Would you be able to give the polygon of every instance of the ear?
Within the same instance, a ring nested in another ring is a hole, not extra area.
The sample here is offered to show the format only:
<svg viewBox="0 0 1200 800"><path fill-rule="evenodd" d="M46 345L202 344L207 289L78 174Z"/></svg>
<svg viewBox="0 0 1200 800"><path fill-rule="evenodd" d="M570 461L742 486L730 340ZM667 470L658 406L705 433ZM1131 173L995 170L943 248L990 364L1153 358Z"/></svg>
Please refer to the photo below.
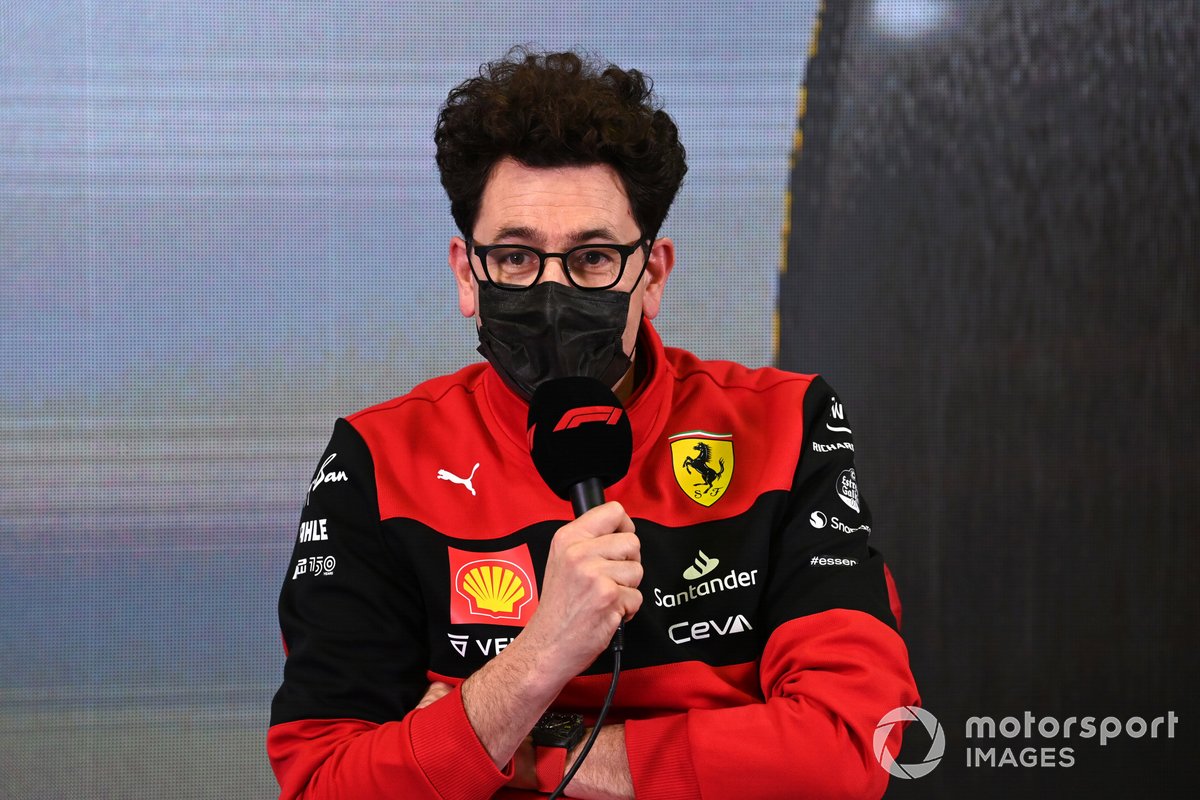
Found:
<svg viewBox="0 0 1200 800"><path fill-rule="evenodd" d="M651 320L657 315L661 305L665 283L675 263L675 253L673 241L665 237L655 240L652 246L644 277L645 287L642 304L642 310L645 317Z"/></svg>
<svg viewBox="0 0 1200 800"><path fill-rule="evenodd" d="M449 265L455 277L460 311L464 317L473 317L476 313L476 288L474 276L468 259L466 242L463 238L456 236L450 239L448 258Z"/></svg>

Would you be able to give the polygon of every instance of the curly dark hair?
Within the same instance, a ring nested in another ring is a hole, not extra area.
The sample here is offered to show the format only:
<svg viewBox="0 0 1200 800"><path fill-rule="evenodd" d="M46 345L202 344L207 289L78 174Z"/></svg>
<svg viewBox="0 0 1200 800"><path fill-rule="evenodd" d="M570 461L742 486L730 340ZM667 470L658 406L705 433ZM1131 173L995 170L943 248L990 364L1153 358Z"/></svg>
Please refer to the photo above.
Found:
<svg viewBox="0 0 1200 800"><path fill-rule="evenodd" d="M508 156L532 168L608 164L619 174L637 221L646 237L656 237L686 173L685 152L674 121L661 109L650 79L637 70L602 64L571 52L541 54L517 46L502 59L482 66L477 77L466 80L451 91L438 117L435 138L442 184L451 200L451 214L464 236L471 237L484 188L494 164Z"/></svg>

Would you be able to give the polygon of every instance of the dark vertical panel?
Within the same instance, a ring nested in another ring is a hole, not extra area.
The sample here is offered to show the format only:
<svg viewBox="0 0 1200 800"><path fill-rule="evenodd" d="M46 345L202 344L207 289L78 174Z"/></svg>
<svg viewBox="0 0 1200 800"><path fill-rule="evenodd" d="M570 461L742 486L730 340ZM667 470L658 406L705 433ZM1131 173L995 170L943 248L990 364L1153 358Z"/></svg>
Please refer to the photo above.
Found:
<svg viewBox="0 0 1200 800"><path fill-rule="evenodd" d="M892 786L893 796L1004 796L1016 789L1158 794L1199 783L1193 748L1200 719L1192 681L1200 670L1199 506L1200 310L1200 5L1180 2L1026 0L1012 3L908 4L930 8L930 17L899 31L886 27L888 3L851 3L833 68L811 74L804 146L792 177L793 217L780 299L782 368L824 372L854 413L862 486L879 517L877 543L889 557L906 603L906 633L926 705L947 727L947 759L930 777ZM1074 747L1074 767L966 768L963 732L968 716L1022 714L1182 717L1175 740L1003 740L988 745Z"/></svg>

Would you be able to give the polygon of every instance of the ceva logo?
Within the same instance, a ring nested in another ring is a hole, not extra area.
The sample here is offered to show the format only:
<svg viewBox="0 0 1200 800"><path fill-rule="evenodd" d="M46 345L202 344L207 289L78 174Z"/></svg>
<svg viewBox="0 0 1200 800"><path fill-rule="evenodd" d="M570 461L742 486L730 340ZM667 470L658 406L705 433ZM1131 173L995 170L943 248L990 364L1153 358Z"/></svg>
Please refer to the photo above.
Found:
<svg viewBox="0 0 1200 800"><path fill-rule="evenodd" d="M943 729L936 717L922 708L915 706L896 707L883 716L877 725L873 740L873 748L875 755L881 766L893 776L902 779L913 779L922 777L930 773L940 762L945 752L945 738ZM895 761L894 755L887 746L887 739L896 723L916 721L921 723L931 739L930 747L923 760L912 764L901 764Z"/></svg>

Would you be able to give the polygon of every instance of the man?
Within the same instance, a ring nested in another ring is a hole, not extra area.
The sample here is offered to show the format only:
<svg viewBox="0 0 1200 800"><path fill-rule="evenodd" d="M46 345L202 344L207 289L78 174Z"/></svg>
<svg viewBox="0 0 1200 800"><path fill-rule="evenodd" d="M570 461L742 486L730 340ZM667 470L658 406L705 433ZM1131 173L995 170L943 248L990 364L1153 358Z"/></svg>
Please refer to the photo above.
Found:
<svg viewBox="0 0 1200 800"><path fill-rule="evenodd" d="M676 130L639 73L589 64L572 53L544 55L515 51L451 92L437 124L438 163L461 236L451 240L449 254L462 314L476 320L485 363L424 383L403 397L338 421L309 490L279 609L288 662L273 707L268 749L284 797L486 798L552 791L579 754L578 732L558 743L547 739L544 711L577 712L591 725L611 678L610 641L620 621L627 621L623 669L611 714L566 792L568 796L599 798L878 796L887 780L872 751L873 729L884 712L917 700L879 554L867 547L871 519L856 486L851 435L840 403L820 378L701 360L662 345L652 327L675 259L674 244L657 235L686 169ZM635 441L630 473L608 491L609 502L571 521L570 507L543 484L531 461L524 429L528 397L546 379L580 374L602 379L625 403Z"/></svg>

